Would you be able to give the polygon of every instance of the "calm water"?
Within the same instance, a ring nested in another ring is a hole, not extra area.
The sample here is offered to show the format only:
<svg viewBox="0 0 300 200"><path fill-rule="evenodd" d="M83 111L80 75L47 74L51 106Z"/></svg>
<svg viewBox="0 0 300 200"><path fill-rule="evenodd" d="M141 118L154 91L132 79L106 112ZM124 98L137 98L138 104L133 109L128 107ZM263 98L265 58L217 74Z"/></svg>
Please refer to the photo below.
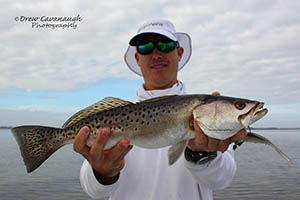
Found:
<svg viewBox="0 0 300 200"><path fill-rule="evenodd" d="M282 159L270 148L266 146L257 144L243 144L236 152L236 158L238 165L238 170L233 183L229 188L221 191L215 191L214 195L215 199L228 199L232 200L237 199L300 199L300 130L274 130L270 131L256 131L268 138L274 143L278 145L293 161L292 165L288 164ZM61 149L47 160L40 168L31 174L27 174L16 143L11 135L10 130L0 130L0 199L6 200L25 199L49 200L70 199L91 199L82 191L79 180L79 171L83 160L80 155L72 151L72 145L68 145Z"/></svg>

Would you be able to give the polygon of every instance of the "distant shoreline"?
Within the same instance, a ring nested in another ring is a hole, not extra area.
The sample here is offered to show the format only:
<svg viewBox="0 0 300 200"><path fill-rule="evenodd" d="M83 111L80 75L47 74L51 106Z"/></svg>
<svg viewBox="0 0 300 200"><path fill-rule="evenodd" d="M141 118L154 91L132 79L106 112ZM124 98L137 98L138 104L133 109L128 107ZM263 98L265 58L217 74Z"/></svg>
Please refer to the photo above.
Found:
<svg viewBox="0 0 300 200"><path fill-rule="evenodd" d="M14 127L6 126L0 126L0 130L3 129L12 129Z"/></svg>
<svg viewBox="0 0 300 200"><path fill-rule="evenodd" d="M286 128L270 127L263 128L255 127L250 127L252 131L253 130L300 130L300 128ZM8 126L0 126L0 130L3 129L11 129L14 127Z"/></svg>
<svg viewBox="0 0 300 200"><path fill-rule="evenodd" d="M270 127L264 128L250 127L252 131L253 130L300 130L300 128L284 128Z"/></svg>

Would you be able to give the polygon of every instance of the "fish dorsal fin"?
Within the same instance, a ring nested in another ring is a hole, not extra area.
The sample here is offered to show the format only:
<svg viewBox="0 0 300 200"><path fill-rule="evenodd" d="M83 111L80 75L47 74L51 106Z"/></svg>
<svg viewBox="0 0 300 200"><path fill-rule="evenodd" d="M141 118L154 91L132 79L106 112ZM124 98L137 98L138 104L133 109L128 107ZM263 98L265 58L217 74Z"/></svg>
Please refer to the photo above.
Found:
<svg viewBox="0 0 300 200"><path fill-rule="evenodd" d="M167 99L177 96L179 95L170 95L168 96L162 96L149 99L142 101L139 103L146 102L155 102L160 100Z"/></svg>
<svg viewBox="0 0 300 200"><path fill-rule="evenodd" d="M126 101L118 98L110 97L106 97L98 102L84 109L79 111L72 116L64 123L63 128L65 128L71 126L76 123L82 119L87 117L95 113L106 110L112 109L118 107L126 106L127 105L132 104L132 102Z"/></svg>

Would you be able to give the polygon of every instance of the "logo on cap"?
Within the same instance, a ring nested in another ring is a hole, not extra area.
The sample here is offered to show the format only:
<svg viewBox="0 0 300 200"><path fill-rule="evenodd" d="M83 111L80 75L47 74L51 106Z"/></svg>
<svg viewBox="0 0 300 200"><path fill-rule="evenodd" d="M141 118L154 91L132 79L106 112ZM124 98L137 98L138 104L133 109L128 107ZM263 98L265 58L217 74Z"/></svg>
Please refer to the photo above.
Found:
<svg viewBox="0 0 300 200"><path fill-rule="evenodd" d="M156 22L154 23L153 21L152 23L146 24L138 29L138 33L139 32L144 29L145 29L150 26L154 26L152 27L157 26L161 26L162 28L163 24L164 23Z"/></svg>

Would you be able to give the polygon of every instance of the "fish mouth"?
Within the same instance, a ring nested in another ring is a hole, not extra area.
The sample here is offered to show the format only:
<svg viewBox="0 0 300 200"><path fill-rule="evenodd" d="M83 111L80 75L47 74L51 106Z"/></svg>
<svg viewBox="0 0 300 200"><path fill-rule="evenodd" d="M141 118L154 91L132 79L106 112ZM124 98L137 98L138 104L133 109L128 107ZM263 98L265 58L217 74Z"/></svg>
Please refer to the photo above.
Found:
<svg viewBox="0 0 300 200"><path fill-rule="evenodd" d="M247 116L251 115L249 116L252 118L250 124L248 125L252 124L260 119L266 115L268 111L266 108L263 108L264 104L265 103L259 102L256 105L246 113L239 116L238 119L241 123Z"/></svg>
<svg viewBox="0 0 300 200"><path fill-rule="evenodd" d="M254 113L251 124L257 121L263 117L268 113L268 109L264 108L263 109L264 103L258 103L258 105L257 105L255 110Z"/></svg>

